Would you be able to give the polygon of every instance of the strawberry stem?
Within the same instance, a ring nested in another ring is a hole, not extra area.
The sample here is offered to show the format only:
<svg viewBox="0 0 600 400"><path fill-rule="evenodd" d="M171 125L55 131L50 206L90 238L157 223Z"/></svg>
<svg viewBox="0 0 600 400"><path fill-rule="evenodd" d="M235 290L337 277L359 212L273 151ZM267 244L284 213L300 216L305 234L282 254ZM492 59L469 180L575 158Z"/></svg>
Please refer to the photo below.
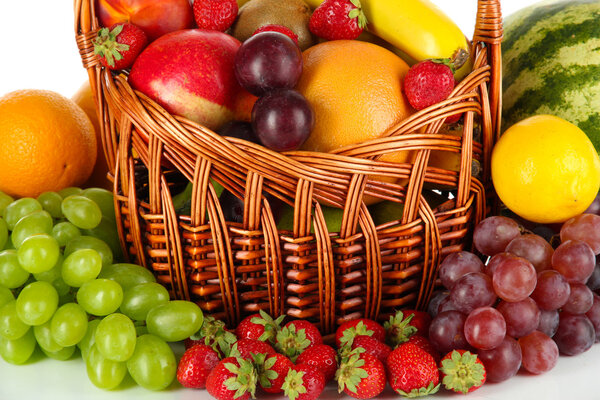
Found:
<svg viewBox="0 0 600 400"><path fill-rule="evenodd" d="M122 53L130 49L130 45L119 43L117 40L117 36L123 31L123 25L118 25L111 31L107 28L99 29L97 38L93 41L94 47L94 53L101 57L104 57L109 66L114 67L115 65L115 60L120 60L123 58Z"/></svg>

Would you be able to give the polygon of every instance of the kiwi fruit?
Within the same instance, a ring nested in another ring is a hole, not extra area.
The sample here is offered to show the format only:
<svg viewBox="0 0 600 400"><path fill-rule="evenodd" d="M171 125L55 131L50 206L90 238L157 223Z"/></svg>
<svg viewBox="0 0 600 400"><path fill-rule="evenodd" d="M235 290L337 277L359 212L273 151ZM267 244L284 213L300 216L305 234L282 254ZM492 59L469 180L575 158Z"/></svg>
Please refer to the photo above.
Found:
<svg viewBox="0 0 600 400"><path fill-rule="evenodd" d="M298 37L298 44L302 51L313 45L315 41L313 36L309 30L309 22L311 14L311 8L302 0L250 0L241 7L239 11L238 17L232 27L232 35L242 42L249 38L259 28L265 25L274 24L285 26L294 32Z"/></svg>

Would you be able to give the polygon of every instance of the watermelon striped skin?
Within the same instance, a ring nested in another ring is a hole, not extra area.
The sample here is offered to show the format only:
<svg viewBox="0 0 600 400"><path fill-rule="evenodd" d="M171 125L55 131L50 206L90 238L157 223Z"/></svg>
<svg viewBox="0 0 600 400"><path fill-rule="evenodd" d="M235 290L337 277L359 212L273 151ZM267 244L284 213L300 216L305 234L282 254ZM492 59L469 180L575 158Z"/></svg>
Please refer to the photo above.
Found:
<svg viewBox="0 0 600 400"><path fill-rule="evenodd" d="M552 114L563 118L579 126L590 138L596 149L600 153L600 0L564 0L560 1L545 1L519 11L507 17L504 24L505 36L502 46L503 56L503 129L531 115L544 114Z"/></svg>

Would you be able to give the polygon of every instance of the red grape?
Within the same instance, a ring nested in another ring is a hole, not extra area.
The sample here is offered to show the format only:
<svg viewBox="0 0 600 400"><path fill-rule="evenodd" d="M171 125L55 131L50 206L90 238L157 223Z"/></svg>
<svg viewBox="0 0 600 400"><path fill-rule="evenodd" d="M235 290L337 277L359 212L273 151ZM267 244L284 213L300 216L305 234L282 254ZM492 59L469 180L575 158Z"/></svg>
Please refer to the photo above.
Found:
<svg viewBox="0 0 600 400"><path fill-rule="evenodd" d="M592 274L596 264L596 261L594 253L588 244L582 241L576 240L568 240L563 242L556 248L552 258L552 264L553 268L562 274L566 278L569 283L576 282L585 283Z"/></svg>
<svg viewBox="0 0 600 400"><path fill-rule="evenodd" d="M448 298L458 310L467 314L477 308L493 305L497 297L494 291L491 278L483 273L470 273L457 280L450 293Z"/></svg>
<svg viewBox="0 0 600 400"><path fill-rule="evenodd" d="M521 257L515 257L513 258L508 258L500 262L496 267L494 271L492 280L494 289L497 295L505 301L516 302L523 300L529 296L535 288L537 280L536 270L530 262Z"/></svg>
<svg viewBox="0 0 600 400"><path fill-rule="evenodd" d="M591 276L587 279L586 285L593 291L600 289L600 258L598 255L596 258L596 265L593 271Z"/></svg>
<svg viewBox="0 0 600 400"><path fill-rule="evenodd" d="M594 327L595 331L595 341L596 343L600 341L600 298L597 294L593 294L593 304L592 306L585 315L586 315Z"/></svg>
<svg viewBox="0 0 600 400"><path fill-rule="evenodd" d="M448 295L441 300L438 306L437 313L440 313L445 311L456 310L458 311L458 309L451 300L449 296L450 295Z"/></svg>
<svg viewBox="0 0 600 400"><path fill-rule="evenodd" d="M267 147L276 151L285 151L297 149L309 137L314 125L314 114L306 99L299 93L293 90L285 89L278 89L269 92L257 100L252 111L252 126L261 143Z"/></svg>
<svg viewBox="0 0 600 400"><path fill-rule="evenodd" d="M233 137L245 140L256 143L258 143L258 139L254 133L251 124L247 122L243 121L231 121L222 127L219 133L222 136L229 137Z"/></svg>
<svg viewBox="0 0 600 400"><path fill-rule="evenodd" d="M550 244L545 239L538 235L532 234L524 234L512 240L506 247L505 251L526 259L531 262L538 272L551 268L551 260L554 250Z"/></svg>
<svg viewBox="0 0 600 400"><path fill-rule="evenodd" d="M521 365L522 356L520 347L517 341L510 336L506 336L500 345L490 350L478 350L478 356L483 363L485 367L487 375L488 382L502 382L514 376L518 371Z"/></svg>
<svg viewBox="0 0 600 400"><path fill-rule="evenodd" d="M522 353L522 365L524 369L533 374L541 374L549 371L554 368L558 360L559 352L557 345L552 339L543 333L538 331L534 331L528 335L519 339L518 340Z"/></svg>
<svg viewBox="0 0 600 400"><path fill-rule="evenodd" d="M600 215L593 214L581 214L572 218L565 222L561 228L560 233L561 241L574 240L579 240L587 243L592 249L595 254L600 254Z"/></svg>
<svg viewBox="0 0 600 400"><path fill-rule="evenodd" d="M550 337L553 337L556 332L558 328L559 320L559 312L556 310L540 310L540 321L537 330L545 334Z"/></svg>
<svg viewBox="0 0 600 400"><path fill-rule="evenodd" d="M249 38L240 46L235 59L235 75L241 86L256 96L261 96L273 89L285 88L290 89L295 87L301 75L303 67L301 49L287 36L279 32L269 31L260 33Z"/></svg>
<svg viewBox="0 0 600 400"><path fill-rule="evenodd" d="M496 254L489 259L487 264L485 268L485 272L488 276L492 277L497 265L509 258L516 258L517 256L507 252L502 252L497 254Z"/></svg>
<svg viewBox="0 0 600 400"><path fill-rule="evenodd" d="M567 301L569 297L571 289L569 284L563 276L558 272L554 270L545 270L538 274L536 287L531 296L541 310L556 310L563 306Z"/></svg>
<svg viewBox="0 0 600 400"><path fill-rule="evenodd" d="M506 334L511 337L518 338L525 336L537 329L540 321L540 311L534 300L527 298L519 302L508 302L502 301L497 305L497 309L502 315L506 322Z"/></svg>
<svg viewBox="0 0 600 400"><path fill-rule="evenodd" d="M470 349L469 345L464 336L464 323L466 319L466 315L458 311L452 310L450 311L440 312L432 321L429 328L429 340L436 350L443 354L445 354L455 349Z"/></svg>
<svg viewBox="0 0 600 400"><path fill-rule="evenodd" d="M518 223L511 219L503 216L491 216L478 223L474 230L473 237L474 244L478 251L485 255L491 256L504 251L509 242L520 235L520 229Z"/></svg>
<svg viewBox="0 0 600 400"><path fill-rule="evenodd" d="M484 268L483 262L474 254L466 251L459 251L448 255L440 265L439 271L438 275L443 285L448 289L452 289L452 288L457 280L468 273L473 272L483 272Z"/></svg>
<svg viewBox="0 0 600 400"><path fill-rule="evenodd" d="M427 311L432 318L436 316L438 313L438 309L441 302L446 298L447 298L449 293L446 291L437 291L433 293L428 305Z"/></svg>
<svg viewBox="0 0 600 400"><path fill-rule="evenodd" d="M585 211L584 213L588 213L593 214L600 215L600 191L590 205Z"/></svg>
<svg viewBox="0 0 600 400"><path fill-rule="evenodd" d="M583 314L577 315L561 312L558 329L553 338L556 343L561 354L573 356L585 352L594 344L596 338L594 327L591 321Z"/></svg>
<svg viewBox="0 0 600 400"><path fill-rule="evenodd" d="M585 284L579 283L570 283L570 295L566 303L562 307L562 311L573 314L583 314L587 312L592 306L593 302L593 293Z"/></svg>
<svg viewBox="0 0 600 400"><path fill-rule="evenodd" d="M464 335L470 345L478 349L489 350L499 346L506 334L506 323L501 313L497 310L491 307L482 307L476 309L469 314L464 323Z"/></svg>

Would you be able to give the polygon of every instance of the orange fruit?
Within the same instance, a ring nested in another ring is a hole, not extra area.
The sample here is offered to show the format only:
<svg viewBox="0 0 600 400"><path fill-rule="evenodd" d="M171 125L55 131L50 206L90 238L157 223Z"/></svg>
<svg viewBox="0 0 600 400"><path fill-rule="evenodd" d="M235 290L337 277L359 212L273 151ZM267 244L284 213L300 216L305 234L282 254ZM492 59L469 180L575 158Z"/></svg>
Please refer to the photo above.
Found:
<svg viewBox="0 0 600 400"><path fill-rule="evenodd" d="M89 178L83 185L85 187L100 187L108 190L112 190L112 182L108 180L107 175L109 169L107 161L102 147L101 130L94 100L89 81L85 81L75 94L70 99L80 106L89 118L93 125L96 136L97 152L97 157L92 174Z"/></svg>
<svg viewBox="0 0 600 400"><path fill-rule="evenodd" d="M409 68L408 64L395 54L384 48L368 42L345 40L337 40L322 43L307 49L303 54L303 72L296 89L304 95L314 110L315 118L315 126L310 136L302 146L304 150L327 152L346 146L378 138L393 126L414 113L402 91L402 81ZM407 151L383 154L380 160L402 163L414 160L414 153ZM394 179L374 176L375 180L390 181ZM364 199L368 204L373 203L375 199Z"/></svg>
<svg viewBox="0 0 600 400"><path fill-rule="evenodd" d="M44 90L27 89L9 93L0 98L0 175L0 190L15 197L36 197L41 193L47 191L56 191L69 186L78 186L84 183L91 174L96 158L96 139L92 123L83 110L71 100L55 92Z"/></svg>

